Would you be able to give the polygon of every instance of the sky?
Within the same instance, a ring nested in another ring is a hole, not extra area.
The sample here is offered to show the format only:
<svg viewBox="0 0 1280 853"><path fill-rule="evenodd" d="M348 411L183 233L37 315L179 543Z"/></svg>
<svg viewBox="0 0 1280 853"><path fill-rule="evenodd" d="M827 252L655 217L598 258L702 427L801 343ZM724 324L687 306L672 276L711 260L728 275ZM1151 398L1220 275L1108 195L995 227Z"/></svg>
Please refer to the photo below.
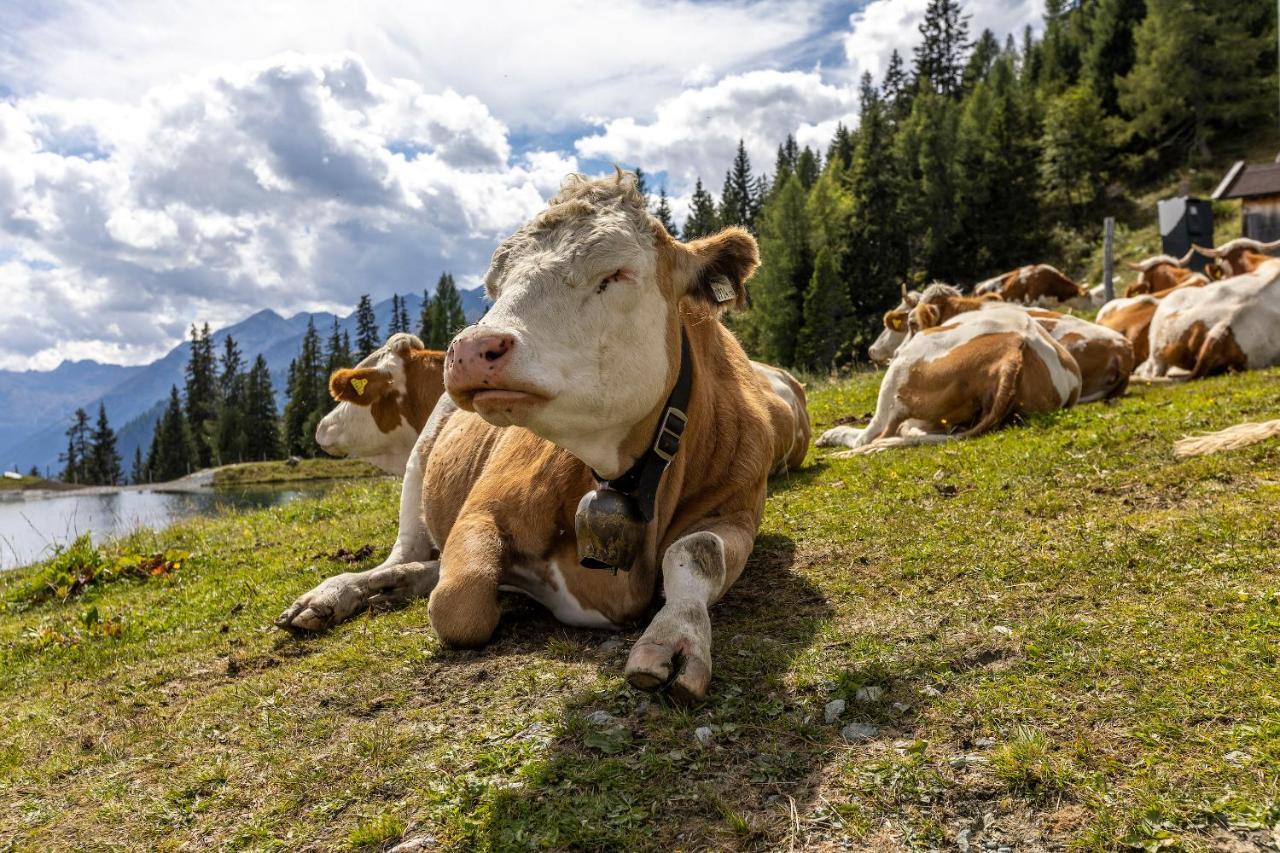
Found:
<svg viewBox="0 0 1280 853"><path fill-rule="evenodd" d="M178 3L161 0L7 0L0 8L0 312L0 370L49 370L67 358L143 364L169 351L193 321L223 327L266 307L287 316L305 310L348 312L363 292L378 298L430 287L446 269L464 286L478 286L495 245L543 206L567 173L640 166L669 193L680 222L697 176L716 193L741 138L757 171L771 169L777 146L788 134L823 150L837 123L856 124L858 79L867 70L878 79L895 47L908 59L927 0L705 0L610 0L489 0L471 4L244 0ZM1040 23L1044 0L966 0L972 34L988 26L1000 37Z"/></svg>

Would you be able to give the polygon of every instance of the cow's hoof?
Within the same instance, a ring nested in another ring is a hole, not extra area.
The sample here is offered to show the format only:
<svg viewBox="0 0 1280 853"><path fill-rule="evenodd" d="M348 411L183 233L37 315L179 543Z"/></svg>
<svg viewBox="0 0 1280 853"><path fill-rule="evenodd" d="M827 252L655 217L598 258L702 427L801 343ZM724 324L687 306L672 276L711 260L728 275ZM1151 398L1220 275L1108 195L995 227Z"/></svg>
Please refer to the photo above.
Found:
<svg viewBox="0 0 1280 853"><path fill-rule="evenodd" d="M854 441L860 437L863 431L862 429L845 426L837 426L826 431L817 439L816 446L823 447L833 447L837 446L852 447Z"/></svg>
<svg viewBox="0 0 1280 853"><path fill-rule="evenodd" d="M711 678L710 621L704 605L682 608L669 603L657 615L630 653L625 669L626 678L634 688L649 691L668 690L673 699L682 702L694 702L705 698Z"/></svg>
<svg viewBox="0 0 1280 853"><path fill-rule="evenodd" d="M439 561L428 561L399 564L378 568L370 571L367 578L368 606L378 608L387 608L401 606L412 600L429 596L439 577Z"/></svg>
<svg viewBox="0 0 1280 853"><path fill-rule="evenodd" d="M300 597L277 618L275 624L284 630L313 632L327 629L349 618L364 609L368 603L367 573L344 573L329 578Z"/></svg>

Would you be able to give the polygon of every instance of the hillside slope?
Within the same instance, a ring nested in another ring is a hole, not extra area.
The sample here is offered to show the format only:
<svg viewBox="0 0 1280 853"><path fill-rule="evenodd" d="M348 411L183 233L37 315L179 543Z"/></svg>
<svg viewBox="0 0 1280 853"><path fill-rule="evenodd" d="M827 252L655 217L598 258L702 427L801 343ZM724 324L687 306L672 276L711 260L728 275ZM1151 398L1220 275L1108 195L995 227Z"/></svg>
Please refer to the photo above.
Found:
<svg viewBox="0 0 1280 853"><path fill-rule="evenodd" d="M495 641L480 651L443 650L430 630L425 604L353 621L317 638L292 639L268 626L293 597L372 547L358 569L381 561L395 535L396 484L380 480L274 510L186 523L161 536L140 533L108 554L169 551L180 567L97 586L63 604L37 600L50 568L0 573L0 836L22 849L60 847L381 849L404 837L427 835L449 849L906 849L1001 843L1023 851L1177 845L1189 850L1248 849L1249 838L1268 840L1280 806L1280 734L1273 691L1280 631L1276 568L1280 561L1280 442L1177 463L1169 451L1176 437L1280 412L1280 369L1180 386L1136 387L1114 404L1085 406L961 443L841 461L816 453L804 469L772 482L763 525L744 577L712 611L716 671L707 703L678 709L629 689L620 673L635 630L614 635L567 628L513 596ZM810 389L816 430L872 408L879 375ZM830 701L847 703L835 722L823 720Z"/></svg>

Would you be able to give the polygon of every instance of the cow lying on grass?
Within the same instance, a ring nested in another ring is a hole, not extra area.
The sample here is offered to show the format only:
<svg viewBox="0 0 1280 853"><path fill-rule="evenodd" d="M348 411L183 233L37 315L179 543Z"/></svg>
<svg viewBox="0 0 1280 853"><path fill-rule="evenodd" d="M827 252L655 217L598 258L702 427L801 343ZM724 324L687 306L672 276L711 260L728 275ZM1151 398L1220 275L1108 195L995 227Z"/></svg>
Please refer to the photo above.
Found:
<svg viewBox="0 0 1280 853"><path fill-rule="evenodd" d="M291 627L324 627L373 602L430 595L429 618L442 642L460 647L486 644L499 622L498 590L524 591L568 624L601 628L623 626L646 613L661 587L665 600L632 650L625 669L629 683L647 690L669 685L678 697L703 697L711 675L709 606L738 578L750 553L763 507L767 477L780 453L774 426L791 416L783 400L768 391L719 315L745 303L745 283L758 264L755 240L736 228L686 245L673 240L649 213L631 175L599 180L573 176L544 210L497 249L485 283L494 305L479 324L463 331L450 346L444 373L448 397L442 398L419 437L405 474L421 466L420 506L431 541L441 545L441 558L332 577L287 608L278 623ZM640 519L635 559L620 573L582 567L580 544L609 540L607 524L596 525L593 499L618 510L603 520Z"/></svg>
<svg viewBox="0 0 1280 853"><path fill-rule="evenodd" d="M931 321L931 311L921 312L922 304L911 312L912 334L894 355L880 387L876 410L866 429L841 426L826 431L817 442L819 446L845 446L857 453L972 437L997 427L1012 416L1050 411L1076 404L1081 388L1080 370L1072 356L1022 309L1001 305L957 315L941 325L917 329L918 323Z"/></svg>
<svg viewBox="0 0 1280 853"><path fill-rule="evenodd" d="M1128 297L1165 292L1185 284L1203 285L1209 281L1207 277L1186 267L1192 256L1194 249L1180 259L1164 254L1153 256L1138 262L1127 262L1127 266L1136 271L1137 275L1124 293Z"/></svg>
<svg viewBox="0 0 1280 853"><path fill-rule="evenodd" d="M1149 334L1150 350L1147 358L1134 373L1137 377L1149 379L1167 378L1171 369L1188 371L1177 379L1197 379L1217 372L1264 368L1280 362L1280 260L1258 255L1248 260L1254 267L1252 272L1219 281L1202 288L1182 288L1174 290L1161 299L1152 317Z"/></svg>
<svg viewBox="0 0 1280 853"><path fill-rule="evenodd" d="M906 285L902 284L902 300L895 308L885 314L883 320L884 327L881 333L871 345L868 352L869 358L877 364L887 364L908 336L908 323L910 313L918 303L921 295L919 291L908 291Z"/></svg>
<svg viewBox="0 0 1280 853"><path fill-rule="evenodd" d="M1004 301L1028 304L1038 304L1050 300L1064 302L1089 297L1088 291L1057 269L1047 264L1025 266L979 283L974 290L975 296L998 294Z"/></svg>
<svg viewBox="0 0 1280 853"><path fill-rule="evenodd" d="M1222 279L1253 272L1261 264L1272 259L1268 253L1280 248L1280 240L1269 243L1265 243L1249 238L1238 238L1215 248L1205 248L1193 245L1192 251L1198 252L1215 261L1209 268L1211 275L1214 279Z"/></svg>
<svg viewBox="0 0 1280 853"><path fill-rule="evenodd" d="M339 404L318 423L315 435L316 443L329 455L364 459L392 474L402 475L414 445L431 412L444 391L443 380L444 352L425 349L417 336L402 333L391 336L383 346L369 355L354 368L335 371L329 381L330 393Z"/></svg>
<svg viewBox="0 0 1280 853"><path fill-rule="evenodd" d="M1079 402L1083 403L1112 398L1124 392L1135 363L1132 347L1122 334L1094 323L1069 315L1037 308L1022 309L1071 354L1080 369L1082 385ZM972 297L963 296L955 287L938 283L930 286L920 295L912 312L916 328L923 329L938 326L963 313L1008 306L995 294ZM898 319L886 314L886 323Z"/></svg>

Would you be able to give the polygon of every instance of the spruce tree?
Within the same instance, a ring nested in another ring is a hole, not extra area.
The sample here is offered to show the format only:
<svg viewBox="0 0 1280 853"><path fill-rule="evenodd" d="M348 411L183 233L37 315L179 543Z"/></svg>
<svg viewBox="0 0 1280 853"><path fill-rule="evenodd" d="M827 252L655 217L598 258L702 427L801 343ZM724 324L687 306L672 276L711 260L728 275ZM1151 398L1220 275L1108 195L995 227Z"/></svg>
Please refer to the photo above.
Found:
<svg viewBox="0 0 1280 853"><path fill-rule="evenodd" d="M821 170L821 164L816 154L806 145L797 159L795 173L806 190L810 189L816 181Z"/></svg>
<svg viewBox="0 0 1280 853"><path fill-rule="evenodd" d="M137 485L145 483L147 479L146 471L142 453L141 445L136 445L130 477L131 484Z"/></svg>
<svg viewBox="0 0 1280 853"><path fill-rule="evenodd" d="M398 317L398 323L400 330L406 333L411 332L411 324L407 307L407 297L400 297L400 307Z"/></svg>
<svg viewBox="0 0 1280 853"><path fill-rule="evenodd" d="M811 279L803 302L803 321L796 347L796 363L801 366L817 370L832 368L847 353L848 325L852 312L848 291L842 279L834 251L825 246L817 254Z"/></svg>
<svg viewBox="0 0 1280 853"><path fill-rule="evenodd" d="M109 423L104 404L100 402L99 411L95 427L91 432L86 469L86 482L97 485L117 485L122 481L121 459L117 449L116 436Z"/></svg>
<svg viewBox="0 0 1280 853"><path fill-rule="evenodd" d="M995 35L990 29L984 29L975 43L964 70L962 80L963 91L967 94L971 92L978 83L986 79L995 61L999 56L1001 52L1000 44Z"/></svg>
<svg viewBox="0 0 1280 853"><path fill-rule="evenodd" d="M419 321L418 337L423 340L425 345L430 346L426 343L430 338L431 334L432 316L432 302L430 294L428 290L424 289L422 297L422 302Z"/></svg>
<svg viewBox="0 0 1280 853"><path fill-rule="evenodd" d="M194 324L191 328L191 349L185 372L185 412L196 451L195 465L202 468L209 467L213 464L215 438L214 433L218 407L218 387L214 349L209 327L206 322L200 330Z"/></svg>
<svg viewBox="0 0 1280 853"><path fill-rule="evenodd" d="M634 169L635 181L635 187L645 201L646 209L648 208L648 196L647 177L642 169L638 166Z"/></svg>
<svg viewBox="0 0 1280 853"><path fill-rule="evenodd" d="M726 174L718 212L720 227L736 225L746 228L754 233L756 216L763 200L757 196L758 188L752 178L749 159L745 149L744 141L740 139L732 167Z"/></svg>
<svg viewBox="0 0 1280 853"><path fill-rule="evenodd" d="M368 294L360 296L356 314L357 326L356 349L357 362L362 360L379 347L382 342L379 332L371 300Z"/></svg>
<svg viewBox="0 0 1280 853"><path fill-rule="evenodd" d="M854 137L843 123L838 123L831 143L828 147L826 158L829 164L835 162L840 170L847 170L852 160L854 145ZM869 72L864 76L869 88L871 78Z"/></svg>
<svg viewBox="0 0 1280 853"><path fill-rule="evenodd" d="M1101 199L1107 178L1107 166L1110 158L1109 131L1102 105L1095 91L1088 84L1082 83L1051 99L1048 105L1041 142L1040 172L1046 199L1066 210L1071 220L1078 226L1091 216Z"/></svg>
<svg viewBox="0 0 1280 853"><path fill-rule="evenodd" d="M675 224L673 219L665 184L660 190L658 203L654 211L654 215L670 235L675 236L679 234L679 230Z"/></svg>
<svg viewBox="0 0 1280 853"><path fill-rule="evenodd" d="M1093 12L1088 40L1081 57L1083 78L1089 82L1100 101L1103 109L1109 115L1119 114L1119 97L1117 82L1132 70L1135 56L1133 31L1146 14L1146 0L1097 0Z"/></svg>
<svg viewBox="0 0 1280 853"><path fill-rule="evenodd" d="M781 187L789 176L794 173L799 155L799 149L793 135L788 134L785 142L779 145L775 163L774 178L774 187Z"/></svg>
<svg viewBox="0 0 1280 853"><path fill-rule="evenodd" d="M796 365L796 337L803 317L803 302L812 274L813 264L809 246L805 191L798 177L793 174L766 204L762 212L759 243L762 257L767 259L754 281L752 309L745 320L750 326L749 335L762 358L775 364Z"/></svg>
<svg viewBox="0 0 1280 853"><path fill-rule="evenodd" d="M398 294L393 294L392 298L391 313L388 329L388 337L397 333L408 331L407 327L401 327L400 322L401 311L400 298Z"/></svg>
<svg viewBox="0 0 1280 853"><path fill-rule="evenodd" d="M887 107L888 118L895 121L905 117L909 112L914 90L901 55L898 50L894 48L881 87L881 95ZM871 79L868 73L865 78Z"/></svg>
<svg viewBox="0 0 1280 853"><path fill-rule="evenodd" d="M58 460L65 463L60 478L65 482L89 485L91 440L90 435L89 416L83 408L76 408L72 422L65 433L68 438L68 449Z"/></svg>
<svg viewBox="0 0 1280 853"><path fill-rule="evenodd" d="M964 67L968 50L968 15L963 13L958 0L929 0L924 19L918 28L923 40L915 49L914 77L917 87L926 80L937 93L950 97L957 97L962 93Z"/></svg>
<svg viewBox="0 0 1280 853"><path fill-rule="evenodd" d="M258 355L246 378L245 389L244 426L246 459L258 461L278 458L281 454L279 422L274 391L267 364L263 355Z"/></svg>
<svg viewBox="0 0 1280 853"><path fill-rule="evenodd" d="M437 283L436 290L431 302L424 344L427 348L444 350L456 334L466 326L466 320L460 297L450 273L442 273Z"/></svg>
<svg viewBox="0 0 1280 853"><path fill-rule="evenodd" d="M683 240L689 241L713 234L718 230L718 219L714 197L704 189L700 177L695 181L695 188L690 200L690 212L685 222L681 235Z"/></svg>
<svg viewBox="0 0 1280 853"><path fill-rule="evenodd" d="M223 352L220 358L218 384L221 392L215 431L216 463L222 465L244 461L245 436L243 423L245 398L243 357L234 339L229 334L224 340Z"/></svg>
<svg viewBox="0 0 1280 853"><path fill-rule="evenodd" d="M318 455L319 449L314 440L313 428L316 420L315 414L324 406L328 398L325 388L327 377L324 372L324 358L313 320L309 320L298 357L291 363L288 376L287 399L283 417L285 449L286 454L307 457Z"/></svg>
<svg viewBox="0 0 1280 853"><path fill-rule="evenodd" d="M184 477L194 469L196 462L196 448L177 388L173 385L168 403L157 425L147 463L149 481L164 482Z"/></svg>

